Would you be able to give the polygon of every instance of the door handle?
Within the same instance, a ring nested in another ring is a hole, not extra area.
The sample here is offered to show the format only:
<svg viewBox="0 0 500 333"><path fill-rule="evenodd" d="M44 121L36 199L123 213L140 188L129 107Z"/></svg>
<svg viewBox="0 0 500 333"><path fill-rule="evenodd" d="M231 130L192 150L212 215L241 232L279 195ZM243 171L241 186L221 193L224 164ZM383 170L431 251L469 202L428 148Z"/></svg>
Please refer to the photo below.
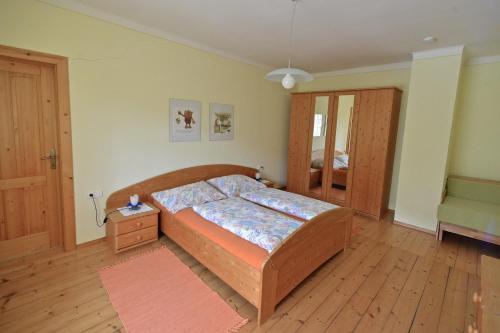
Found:
<svg viewBox="0 0 500 333"><path fill-rule="evenodd" d="M48 156L45 156L41 157L41 160L49 160L50 162L50 168L52 169L56 169L56 159L57 157L56 152L54 148L51 148Z"/></svg>

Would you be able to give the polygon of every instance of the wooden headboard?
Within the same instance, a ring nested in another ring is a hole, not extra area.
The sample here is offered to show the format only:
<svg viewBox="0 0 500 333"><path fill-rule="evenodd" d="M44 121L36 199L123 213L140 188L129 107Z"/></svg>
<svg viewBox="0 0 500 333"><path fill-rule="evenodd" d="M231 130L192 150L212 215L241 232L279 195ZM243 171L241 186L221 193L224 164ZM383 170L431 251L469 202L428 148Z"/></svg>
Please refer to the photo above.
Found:
<svg viewBox="0 0 500 333"><path fill-rule="evenodd" d="M206 165L191 167L170 172L154 177L116 191L109 196L106 202L106 208L114 208L121 207L127 204L131 195L135 194L139 194L141 202L151 202L150 194L154 192L172 188L203 180L207 180L211 178L235 174L241 174L254 178L256 169L244 166L223 164L215 164L213 165Z"/></svg>

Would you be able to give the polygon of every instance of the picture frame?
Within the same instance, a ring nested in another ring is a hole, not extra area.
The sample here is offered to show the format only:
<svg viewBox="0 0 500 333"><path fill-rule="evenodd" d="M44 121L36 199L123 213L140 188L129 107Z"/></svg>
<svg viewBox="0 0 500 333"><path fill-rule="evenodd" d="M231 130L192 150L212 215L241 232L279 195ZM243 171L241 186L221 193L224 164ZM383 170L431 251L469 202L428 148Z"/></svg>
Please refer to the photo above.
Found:
<svg viewBox="0 0 500 333"><path fill-rule="evenodd" d="M202 106L201 102L192 100L187 100L171 98L169 101L169 142L176 142L201 141L201 110Z"/></svg>
<svg viewBox="0 0 500 333"><path fill-rule="evenodd" d="M230 140L234 140L234 128L235 124L234 117L234 106L229 104L214 103L210 103L209 108L209 141Z"/></svg>

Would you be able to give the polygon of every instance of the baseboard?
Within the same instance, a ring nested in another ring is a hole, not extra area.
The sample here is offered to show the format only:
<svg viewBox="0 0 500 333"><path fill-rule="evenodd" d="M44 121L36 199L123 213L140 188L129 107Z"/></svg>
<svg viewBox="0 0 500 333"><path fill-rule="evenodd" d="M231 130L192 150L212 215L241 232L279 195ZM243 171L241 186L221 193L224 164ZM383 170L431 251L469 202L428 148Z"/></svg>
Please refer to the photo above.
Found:
<svg viewBox="0 0 500 333"><path fill-rule="evenodd" d="M79 244L77 244L77 249L80 249L95 245L106 241L106 237L102 237L100 238L86 242Z"/></svg>
<svg viewBox="0 0 500 333"><path fill-rule="evenodd" d="M433 235L434 236L436 235L436 231L432 231L428 229L423 228L409 224L401 222L401 221L394 220L393 223L401 226L415 230L429 234Z"/></svg>

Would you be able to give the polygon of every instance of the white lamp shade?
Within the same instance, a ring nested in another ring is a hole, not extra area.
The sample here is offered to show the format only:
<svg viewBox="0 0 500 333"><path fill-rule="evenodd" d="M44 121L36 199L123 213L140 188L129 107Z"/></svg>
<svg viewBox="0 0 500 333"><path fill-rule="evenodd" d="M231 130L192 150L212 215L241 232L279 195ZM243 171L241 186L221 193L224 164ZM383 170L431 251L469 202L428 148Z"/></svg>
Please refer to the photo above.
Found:
<svg viewBox="0 0 500 333"><path fill-rule="evenodd" d="M266 75L266 79L272 81L283 82L283 80L287 74L290 74L296 82L306 82L311 81L313 80L313 76L309 73L303 70L295 68L280 68L282 69L278 69L271 72Z"/></svg>

